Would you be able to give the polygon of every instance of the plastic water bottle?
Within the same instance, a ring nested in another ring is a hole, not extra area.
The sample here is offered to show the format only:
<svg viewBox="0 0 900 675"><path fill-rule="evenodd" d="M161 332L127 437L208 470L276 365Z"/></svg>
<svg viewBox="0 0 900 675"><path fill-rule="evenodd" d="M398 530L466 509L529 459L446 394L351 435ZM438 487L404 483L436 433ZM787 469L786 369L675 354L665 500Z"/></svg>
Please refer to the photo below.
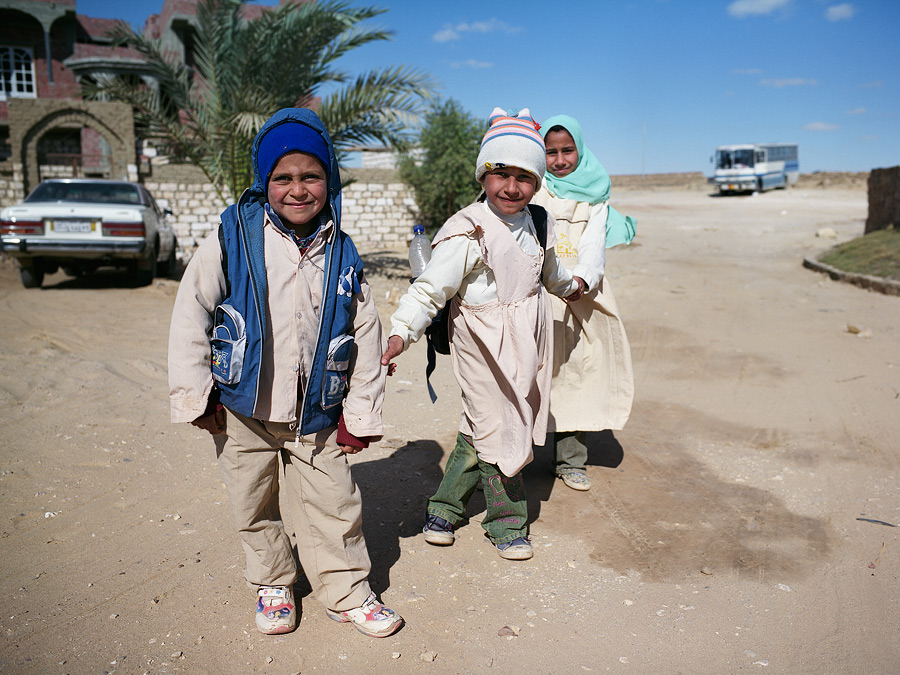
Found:
<svg viewBox="0 0 900 675"><path fill-rule="evenodd" d="M413 227L414 236L410 244L409 253L409 260L412 280L417 278L424 270L431 256L431 243L424 231L424 225L418 224Z"/></svg>

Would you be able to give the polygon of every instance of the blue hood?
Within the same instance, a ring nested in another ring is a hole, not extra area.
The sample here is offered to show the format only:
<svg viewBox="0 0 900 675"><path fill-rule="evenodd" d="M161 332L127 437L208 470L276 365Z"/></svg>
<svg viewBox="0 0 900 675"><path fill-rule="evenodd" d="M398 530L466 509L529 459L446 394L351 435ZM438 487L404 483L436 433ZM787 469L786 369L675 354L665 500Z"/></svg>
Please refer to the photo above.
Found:
<svg viewBox="0 0 900 675"><path fill-rule="evenodd" d="M327 146L330 165L328 169L328 196L331 209L331 216L336 231L340 231L341 197L341 181L338 164L331 139L318 116L311 110L304 108L285 108L275 113L263 126L255 138L253 144L251 156L254 174L254 180L247 197L264 205L267 201L267 195L265 187L266 176L262 175L257 156L261 141L271 130L284 124L300 124L309 128L321 136Z"/></svg>

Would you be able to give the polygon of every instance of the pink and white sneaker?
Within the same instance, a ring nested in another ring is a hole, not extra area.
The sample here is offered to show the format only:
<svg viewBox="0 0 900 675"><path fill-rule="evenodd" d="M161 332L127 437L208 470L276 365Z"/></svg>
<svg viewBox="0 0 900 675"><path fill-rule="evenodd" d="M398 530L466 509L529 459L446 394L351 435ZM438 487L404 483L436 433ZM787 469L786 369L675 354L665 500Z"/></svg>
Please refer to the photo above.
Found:
<svg viewBox="0 0 900 675"><path fill-rule="evenodd" d="M294 603L292 588L285 586L260 586L258 590L258 597L256 615L256 623L258 630L262 633L271 635L292 632L296 627L296 609Z"/></svg>
<svg viewBox="0 0 900 675"><path fill-rule="evenodd" d="M352 622L359 632L371 637L386 637L397 631L403 625L403 619L399 614L379 603L375 594L371 593L364 604L357 608L345 611L326 610L327 616L333 620L340 622Z"/></svg>

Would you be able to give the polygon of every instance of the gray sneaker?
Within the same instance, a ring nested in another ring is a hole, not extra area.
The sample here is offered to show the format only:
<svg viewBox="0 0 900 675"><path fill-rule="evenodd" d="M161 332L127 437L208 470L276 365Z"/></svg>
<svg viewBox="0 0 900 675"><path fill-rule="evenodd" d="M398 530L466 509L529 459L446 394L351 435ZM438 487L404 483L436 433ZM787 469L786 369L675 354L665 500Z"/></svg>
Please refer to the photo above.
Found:
<svg viewBox="0 0 900 675"><path fill-rule="evenodd" d="M499 554L502 558L510 560L526 560L533 557L533 550L529 538L524 536L505 543L496 545Z"/></svg>
<svg viewBox="0 0 900 675"><path fill-rule="evenodd" d="M433 545L445 546L453 544L454 538L452 525L444 519L434 515L428 514L426 518L426 522L423 529L425 541Z"/></svg>

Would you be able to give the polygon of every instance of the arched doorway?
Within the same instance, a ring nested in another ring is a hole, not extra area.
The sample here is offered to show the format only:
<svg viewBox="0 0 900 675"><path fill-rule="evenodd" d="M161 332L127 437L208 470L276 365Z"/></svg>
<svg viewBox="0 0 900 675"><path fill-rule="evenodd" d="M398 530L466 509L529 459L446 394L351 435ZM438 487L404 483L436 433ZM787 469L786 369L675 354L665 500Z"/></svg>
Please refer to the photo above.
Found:
<svg viewBox="0 0 900 675"><path fill-rule="evenodd" d="M116 102L30 100L10 100L11 142L13 157L21 161L24 190L26 194L44 178L60 176L85 175L124 180L137 180L136 172L133 116L129 105Z"/></svg>

